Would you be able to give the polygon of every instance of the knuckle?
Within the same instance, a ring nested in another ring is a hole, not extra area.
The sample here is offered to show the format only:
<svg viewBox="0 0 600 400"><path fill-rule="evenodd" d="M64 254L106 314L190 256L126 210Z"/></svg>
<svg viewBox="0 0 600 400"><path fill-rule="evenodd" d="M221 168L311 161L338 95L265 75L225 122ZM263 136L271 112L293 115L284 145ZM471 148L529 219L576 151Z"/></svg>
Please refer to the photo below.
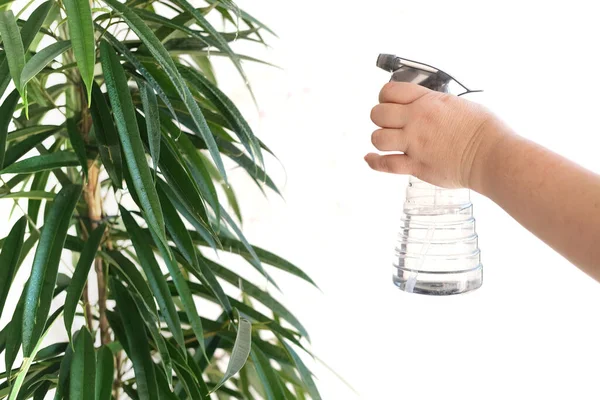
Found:
<svg viewBox="0 0 600 400"><path fill-rule="evenodd" d="M416 136L416 140L420 148L426 148L430 143L430 139L428 135L421 133L417 135Z"/></svg>

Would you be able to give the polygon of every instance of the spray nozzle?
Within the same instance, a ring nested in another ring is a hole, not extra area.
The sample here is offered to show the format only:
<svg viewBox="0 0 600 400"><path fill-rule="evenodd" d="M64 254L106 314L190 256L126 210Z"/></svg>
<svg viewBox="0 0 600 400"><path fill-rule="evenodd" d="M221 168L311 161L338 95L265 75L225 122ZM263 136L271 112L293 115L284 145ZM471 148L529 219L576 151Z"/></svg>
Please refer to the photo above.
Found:
<svg viewBox="0 0 600 400"><path fill-rule="evenodd" d="M378 67L389 72L393 72L398 69L401 65L401 59L395 55L387 54L380 54L377 60L377 67Z"/></svg>
<svg viewBox="0 0 600 400"><path fill-rule="evenodd" d="M377 67L392 73L392 81L415 83L433 90L455 94L459 96L468 93L477 92L479 91L470 90L448 74L441 70L430 65L399 57L395 55L387 54L380 54L377 60Z"/></svg>

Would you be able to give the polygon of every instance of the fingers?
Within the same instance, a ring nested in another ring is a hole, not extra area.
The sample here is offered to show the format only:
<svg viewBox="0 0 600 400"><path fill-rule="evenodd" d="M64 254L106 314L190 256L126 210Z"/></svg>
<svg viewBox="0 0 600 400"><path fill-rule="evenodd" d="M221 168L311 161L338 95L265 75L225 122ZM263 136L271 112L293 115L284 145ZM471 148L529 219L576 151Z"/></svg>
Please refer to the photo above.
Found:
<svg viewBox="0 0 600 400"><path fill-rule="evenodd" d="M398 174L409 175L413 175L413 163L407 155L401 155L397 154L391 155L380 155L373 153L369 153L365 158L365 160L371 168L377 171Z"/></svg>
<svg viewBox="0 0 600 400"><path fill-rule="evenodd" d="M413 83L401 82L388 82L383 88L380 93L379 98L380 103L394 103L406 105L412 103L431 91L431 90Z"/></svg>
<svg viewBox="0 0 600 400"><path fill-rule="evenodd" d="M372 121L377 125L383 128L400 129L406 125L409 117L407 107L399 104L385 103L387 104L379 104L372 109L371 116Z"/></svg>
<svg viewBox="0 0 600 400"><path fill-rule="evenodd" d="M407 152L408 148L408 143L407 138L405 132L401 129L379 129L374 132L371 137L373 145L380 151L394 151Z"/></svg>

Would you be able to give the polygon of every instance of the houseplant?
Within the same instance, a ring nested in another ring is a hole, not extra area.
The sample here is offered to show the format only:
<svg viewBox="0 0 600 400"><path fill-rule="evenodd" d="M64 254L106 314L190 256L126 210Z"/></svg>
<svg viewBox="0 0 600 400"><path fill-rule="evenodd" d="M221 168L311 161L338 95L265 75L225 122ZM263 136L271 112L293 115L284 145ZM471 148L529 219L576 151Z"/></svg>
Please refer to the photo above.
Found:
<svg viewBox="0 0 600 400"><path fill-rule="evenodd" d="M142 1L92 0L32 1L16 12L10 2L0 0L0 99L0 198L3 207L14 203L14 212L23 214L0 244L0 313L12 313L10 321L0 332L0 352L4 353L6 371L0 375L0 398L141 399L212 398L320 398L310 372L300 358L309 337L300 322L268 292L214 259L214 252L236 253L275 287L268 269L275 267L313 284L308 276L283 258L249 244L240 230L241 215L235 194L228 184L226 161L243 168L261 188L278 191L264 170L263 154L270 152L252 131L236 107L217 86L210 55L228 57L245 79L240 60L252 58L235 53L229 44L237 39L262 43L270 29L229 1L209 0L200 7L185 0ZM65 340L52 343L46 340L50 327L64 325ZM29 278L23 289L12 282L19 269ZM5 307L8 295L20 297L15 310ZM212 23L218 15L230 28L217 30ZM210 302L220 310L214 315L201 310ZM90 299L90 287L97 287L97 299ZM268 312L259 311L253 305L260 303ZM24 357L20 367L16 361L21 351Z"/></svg>

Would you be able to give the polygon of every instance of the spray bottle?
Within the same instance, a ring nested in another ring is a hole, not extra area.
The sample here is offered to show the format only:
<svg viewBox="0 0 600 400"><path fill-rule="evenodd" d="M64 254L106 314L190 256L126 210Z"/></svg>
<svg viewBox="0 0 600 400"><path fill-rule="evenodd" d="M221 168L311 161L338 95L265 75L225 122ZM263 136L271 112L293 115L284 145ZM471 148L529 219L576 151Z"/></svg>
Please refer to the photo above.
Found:
<svg viewBox="0 0 600 400"><path fill-rule="evenodd" d="M395 249L393 282L403 291L431 295L447 295L464 293L478 288L482 285L483 274L472 206L469 189L446 189L429 184L414 177L410 177L401 222L401 228ZM387 54L381 54L377 61L377 66L392 73L392 81L415 83L436 91L458 95L474 92L470 90L448 74L432 66Z"/></svg>

